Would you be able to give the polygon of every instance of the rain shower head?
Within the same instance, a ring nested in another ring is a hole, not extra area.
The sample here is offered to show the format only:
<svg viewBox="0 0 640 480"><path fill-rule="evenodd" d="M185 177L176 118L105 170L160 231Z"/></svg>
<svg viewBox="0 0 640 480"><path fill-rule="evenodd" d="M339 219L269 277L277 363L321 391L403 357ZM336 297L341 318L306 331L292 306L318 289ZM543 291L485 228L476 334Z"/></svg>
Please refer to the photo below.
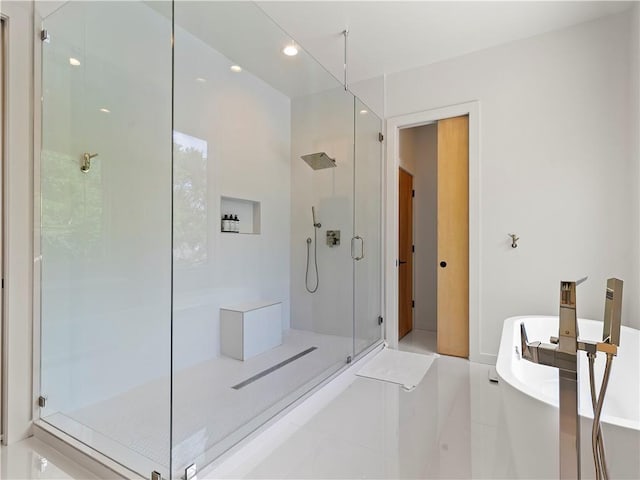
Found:
<svg viewBox="0 0 640 480"><path fill-rule="evenodd" d="M327 168L331 168L336 167L335 159L330 158L325 152L319 152L306 155L304 155L301 157L312 169L317 170Z"/></svg>

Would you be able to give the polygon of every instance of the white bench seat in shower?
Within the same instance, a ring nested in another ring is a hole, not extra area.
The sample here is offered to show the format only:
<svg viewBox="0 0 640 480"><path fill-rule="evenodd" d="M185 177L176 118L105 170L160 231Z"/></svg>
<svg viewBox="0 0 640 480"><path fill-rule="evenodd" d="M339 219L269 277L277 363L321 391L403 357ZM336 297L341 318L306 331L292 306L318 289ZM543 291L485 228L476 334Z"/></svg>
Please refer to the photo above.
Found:
<svg viewBox="0 0 640 480"><path fill-rule="evenodd" d="M241 360L245 360L282 344L282 307L281 302L254 302L220 309L220 332L221 354Z"/></svg>

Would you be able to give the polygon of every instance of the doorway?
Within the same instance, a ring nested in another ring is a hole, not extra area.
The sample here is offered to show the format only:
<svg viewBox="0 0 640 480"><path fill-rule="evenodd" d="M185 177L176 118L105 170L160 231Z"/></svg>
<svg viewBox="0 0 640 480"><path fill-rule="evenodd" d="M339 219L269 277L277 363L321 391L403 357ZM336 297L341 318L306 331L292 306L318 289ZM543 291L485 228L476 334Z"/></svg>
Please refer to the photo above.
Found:
<svg viewBox="0 0 640 480"><path fill-rule="evenodd" d="M398 335L401 349L425 353L432 352L468 358L469 352L469 115L461 115L399 130L398 208Z"/></svg>

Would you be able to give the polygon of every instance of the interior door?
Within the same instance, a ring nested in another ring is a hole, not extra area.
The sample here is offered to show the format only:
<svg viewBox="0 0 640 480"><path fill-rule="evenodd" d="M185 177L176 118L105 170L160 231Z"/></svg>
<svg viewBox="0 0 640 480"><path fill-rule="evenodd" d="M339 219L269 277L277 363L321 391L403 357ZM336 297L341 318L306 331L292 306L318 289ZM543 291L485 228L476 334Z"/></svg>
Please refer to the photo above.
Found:
<svg viewBox="0 0 640 480"><path fill-rule="evenodd" d="M437 348L439 353L454 356L469 357L469 240L468 223L469 219L468 200L468 116L461 116L438 121L438 220L438 257L437 314L438 318L437 335Z"/></svg>
<svg viewBox="0 0 640 480"><path fill-rule="evenodd" d="M413 176L401 168L399 171L399 253L398 264L399 286L399 309L398 313L399 317L399 327L398 338L400 339L412 330L413 322L413 263L412 259L413 225Z"/></svg>

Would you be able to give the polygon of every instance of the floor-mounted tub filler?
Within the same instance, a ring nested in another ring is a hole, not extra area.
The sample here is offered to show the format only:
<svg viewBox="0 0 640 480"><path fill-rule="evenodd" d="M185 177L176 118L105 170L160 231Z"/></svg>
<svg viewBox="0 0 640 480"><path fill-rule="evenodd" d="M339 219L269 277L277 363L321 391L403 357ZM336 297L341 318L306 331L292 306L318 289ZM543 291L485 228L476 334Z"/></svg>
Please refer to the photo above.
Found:
<svg viewBox="0 0 640 480"><path fill-rule="evenodd" d="M640 384L638 370L640 363L640 331L620 326L620 313L622 282L611 278L607 284L604 330L602 322L577 319L575 312L575 288L579 282L561 282L561 296L560 317L516 317L507 319L504 324L496 371L500 376L509 433L518 475L522 478L640 478ZM550 344L527 341L527 332L530 338L551 338ZM597 379L603 379L603 387L599 396L595 387ZM612 374L609 378L613 356L618 354ZM606 440L606 465L605 460L603 439ZM588 359L578 354L585 349ZM596 357L597 352L605 353Z"/></svg>

